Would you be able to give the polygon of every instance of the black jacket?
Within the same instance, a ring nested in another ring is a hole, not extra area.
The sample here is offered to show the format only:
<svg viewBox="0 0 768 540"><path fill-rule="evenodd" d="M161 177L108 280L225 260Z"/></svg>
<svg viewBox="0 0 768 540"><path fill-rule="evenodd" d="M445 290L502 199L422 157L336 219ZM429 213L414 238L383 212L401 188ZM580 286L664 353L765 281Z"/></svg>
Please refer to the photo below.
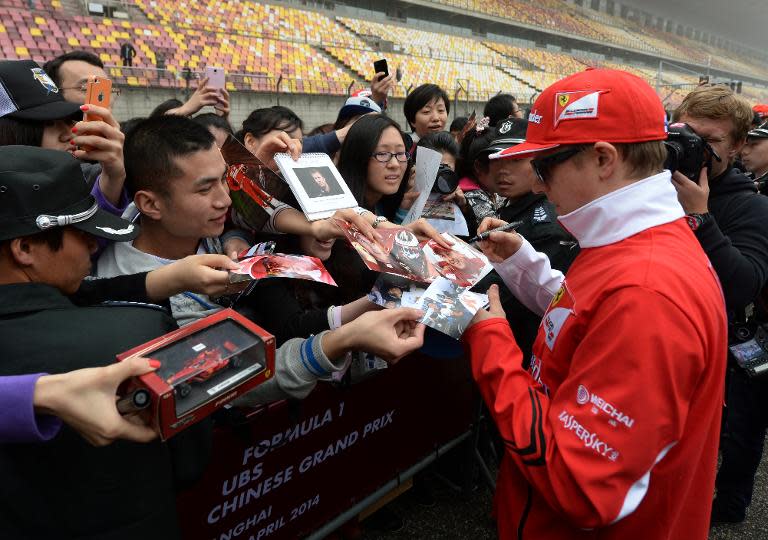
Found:
<svg viewBox="0 0 768 540"><path fill-rule="evenodd" d="M264 279L257 284L249 295L248 302L254 304L251 312L246 312L254 322L275 336L278 347L291 338L314 335L329 329L327 309L332 303L321 302L325 308L316 308L311 305L310 299L313 291L323 295L323 300L332 297L327 294L328 285L301 280L281 279ZM269 305L269 309L262 308Z"/></svg>
<svg viewBox="0 0 768 540"><path fill-rule="evenodd" d="M722 285L729 317L742 316L746 307L755 300L768 279L768 198L757 195L753 181L734 168L729 168L721 175L711 180L708 207L713 218L701 225L695 234L710 259Z"/></svg>
<svg viewBox="0 0 768 540"><path fill-rule="evenodd" d="M546 254L549 258L552 267L565 273L579 251L577 241L558 223L554 205L548 201L543 194L530 193L514 201L508 200L499 210L499 218L507 222L520 221L524 222L516 230L521 235L538 251Z"/></svg>
<svg viewBox="0 0 768 540"><path fill-rule="evenodd" d="M169 447L157 441L146 444L118 441L106 447L94 448L72 429L64 426L56 438L44 444L0 444L0 538L16 539L83 538L106 540L145 538L177 538L172 462ZM0 340L4 347L0 367L0 375L44 372L55 374L86 367L104 366L115 362L115 355L176 328L175 322L162 311L138 307L78 307L54 288L43 284L26 283L0 286Z"/></svg>

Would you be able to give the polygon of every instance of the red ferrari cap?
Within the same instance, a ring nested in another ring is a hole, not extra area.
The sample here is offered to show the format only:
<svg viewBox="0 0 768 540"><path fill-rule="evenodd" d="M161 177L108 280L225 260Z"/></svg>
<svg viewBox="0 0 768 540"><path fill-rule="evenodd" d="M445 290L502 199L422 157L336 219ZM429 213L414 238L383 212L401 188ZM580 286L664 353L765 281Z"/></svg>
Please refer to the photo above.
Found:
<svg viewBox="0 0 768 540"><path fill-rule="evenodd" d="M528 128L525 142L489 156L492 159L519 157L555 148L561 145L585 144L600 141L615 143L627 143L667 139L666 116L661 101L652 87L641 78L622 70L598 69L589 68L585 71L566 77L544 90L534 104L528 118Z"/></svg>
<svg viewBox="0 0 768 540"><path fill-rule="evenodd" d="M768 104L757 104L753 106L753 112L757 113L758 114L763 118L768 117Z"/></svg>

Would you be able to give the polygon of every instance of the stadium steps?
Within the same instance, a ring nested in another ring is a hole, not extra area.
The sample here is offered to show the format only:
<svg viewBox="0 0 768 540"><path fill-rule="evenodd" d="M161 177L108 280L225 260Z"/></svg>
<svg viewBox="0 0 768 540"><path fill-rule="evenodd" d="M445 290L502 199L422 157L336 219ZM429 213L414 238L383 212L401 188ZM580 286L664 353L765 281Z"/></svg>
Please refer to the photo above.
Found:
<svg viewBox="0 0 768 540"><path fill-rule="evenodd" d="M137 23L149 25L157 25L159 26L157 21L153 21L149 19L142 9L137 5L130 3L123 5L129 15L129 20Z"/></svg>
<svg viewBox="0 0 768 540"><path fill-rule="evenodd" d="M354 70L331 53L326 46L317 46L312 49L320 56L324 58L334 65L342 69L355 83L353 86L352 92L356 91L355 88L359 86L368 87L369 84L365 78L365 74L361 74Z"/></svg>
<svg viewBox="0 0 768 540"><path fill-rule="evenodd" d="M483 46L500 55L511 62L516 67L523 69L538 70L538 67L524 58L510 54L504 50L499 46L494 46L494 42L482 41Z"/></svg>
<svg viewBox="0 0 768 540"><path fill-rule="evenodd" d="M394 43L379 36L372 34L363 34L356 30L339 17L338 16L334 22L348 32L352 34L363 42L374 51L381 51L382 53L391 52L394 50Z"/></svg>
<svg viewBox="0 0 768 540"><path fill-rule="evenodd" d="M506 67L504 66L500 66L499 69L509 76L516 80L531 90L534 94L540 93L543 89L536 86L524 78L520 77L513 68Z"/></svg>

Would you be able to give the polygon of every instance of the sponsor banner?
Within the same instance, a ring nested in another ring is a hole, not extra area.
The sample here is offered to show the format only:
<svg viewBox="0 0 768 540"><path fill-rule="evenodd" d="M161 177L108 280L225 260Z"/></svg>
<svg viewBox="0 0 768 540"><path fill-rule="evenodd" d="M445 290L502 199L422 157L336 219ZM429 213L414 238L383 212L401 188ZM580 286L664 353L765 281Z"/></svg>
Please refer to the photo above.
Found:
<svg viewBox="0 0 768 540"><path fill-rule="evenodd" d="M467 362L460 358L448 361L413 355L363 382L347 387L337 387L322 382L303 402L278 402L253 413L233 427L219 427L215 431L211 461L201 481L178 497L178 512L185 540L244 540L289 539L304 537L331 520L445 444L470 429L476 393Z"/></svg>

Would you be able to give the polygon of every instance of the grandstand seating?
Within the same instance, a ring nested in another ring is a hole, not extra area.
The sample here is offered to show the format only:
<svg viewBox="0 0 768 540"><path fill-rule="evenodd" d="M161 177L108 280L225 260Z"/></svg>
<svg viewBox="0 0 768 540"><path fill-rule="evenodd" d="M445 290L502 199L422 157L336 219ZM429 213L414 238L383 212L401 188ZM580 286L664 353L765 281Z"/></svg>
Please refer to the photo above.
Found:
<svg viewBox="0 0 768 540"><path fill-rule="evenodd" d="M561 0L542 0L535 3L518 0L498 0L494 2L486 2L482 0L428 0L434 3L460 8L546 29L628 48L661 55L667 58L706 65L711 55L712 66L731 71L737 69L744 74L753 74L756 70L763 76L768 76L762 63L741 57L731 52L716 48L670 33L639 25L630 21L602 13L598 15L590 10L578 8Z"/></svg>
<svg viewBox="0 0 768 540"><path fill-rule="evenodd" d="M379 38L393 43L396 52L431 58L454 60L465 62L488 64L492 65L503 61L502 57L492 50L482 46L478 40L457 36L419 30L406 27L347 18L338 18L339 22L359 36Z"/></svg>
<svg viewBox="0 0 768 540"><path fill-rule="evenodd" d="M167 25L174 25L178 27L242 35L251 35L274 39L307 43L333 45L355 48L359 44L354 35L344 31L333 19L318 13L249 1L241 2L233 0L209 0L202 2L178 2L171 0L136 0L136 5L142 9L149 19Z"/></svg>
<svg viewBox="0 0 768 540"><path fill-rule="evenodd" d="M395 90L395 96L404 96L407 88L427 82L433 82L441 86L451 95L458 91L459 98L468 98L474 100L486 100L491 96L499 92L512 92L527 97L533 94L532 89L492 65L468 63L449 60L436 60L388 52L387 57L391 69L401 68L403 78ZM376 52L326 47L327 52L342 62L362 78L369 76L372 63L382 55Z"/></svg>
<svg viewBox="0 0 768 540"><path fill-rule="evenodd" d="M186 85L185 79L211 64L226 68L229 89L341 94L370 80L372 62L382 56L376 47L383 41L395 51L385 54L392 70L399 67L404 75L394 94L403 97L409 88L425 82L436 82L461 99L482 100L500 91L511 92L524 101L563 76L593 64L628 69L659 87L660 94L673 104L697 83L697 75L678 73L665 66L663 80L656 81L656 69L599 62L573 54L521 47L494 41L427 31L405 26L351 18L245 0L207 0L200 2L161 0L132 0L149 22L117 20L68 14L60 0L35 0L31 11L27 0L0 0L0 52L3 58L31 58L41 63L64 51L77 48L94 51L108 66L118 85L176 87ZM662 58L679 58L722 69L768 77L768 67L755 60L602 13L582 9L559 0L501 0L493 3L480 0L429 0L512 20L521 23L657 54ZM133 68L118 68L120 44L128 40L138 49ZM745 95L764 102L767 92L763 87L745 85ZM159 55L168 69L156 70Z"/></svg>

